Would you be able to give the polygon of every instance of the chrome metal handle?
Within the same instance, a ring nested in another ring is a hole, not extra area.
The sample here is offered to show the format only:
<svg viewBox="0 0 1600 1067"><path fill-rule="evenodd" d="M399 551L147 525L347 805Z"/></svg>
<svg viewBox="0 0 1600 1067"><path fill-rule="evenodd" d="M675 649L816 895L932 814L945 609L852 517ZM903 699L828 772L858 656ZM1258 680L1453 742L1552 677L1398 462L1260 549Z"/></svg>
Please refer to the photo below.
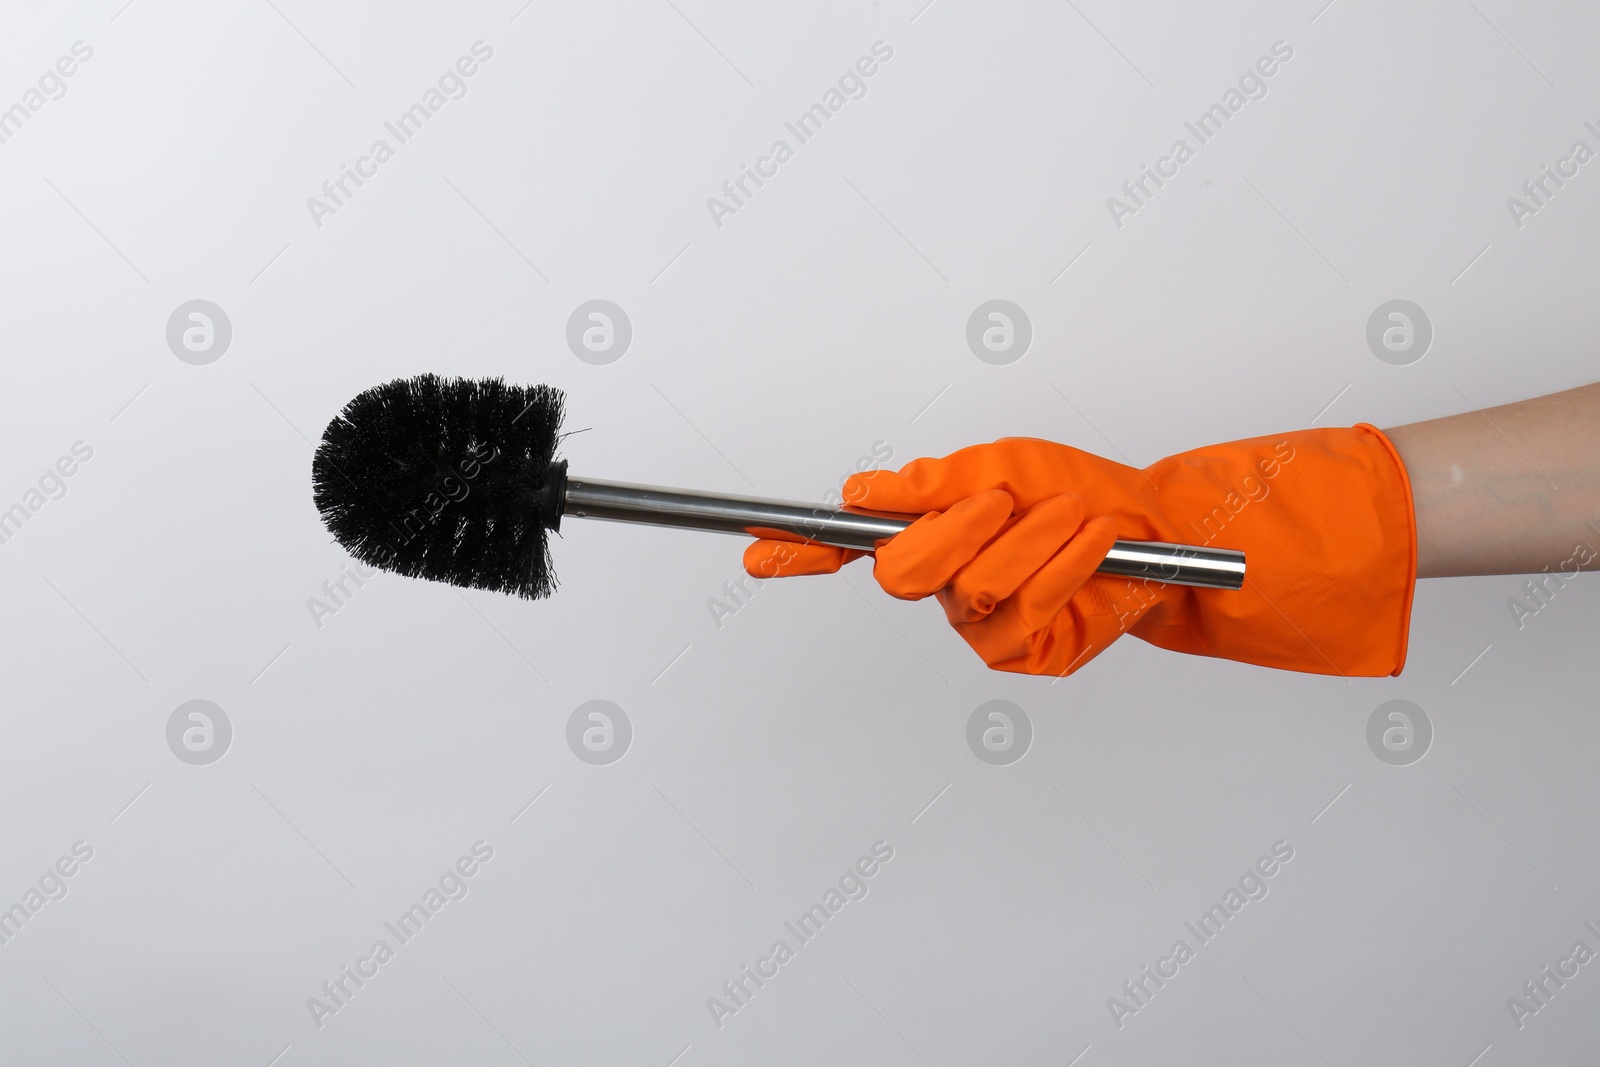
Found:
<svg viewBox="0 0 1600 1067"><path fill-rule="evenodd" d="M575 517L754 536L787 534L838 547L871 551L877 541L893 537L915 521L917 517L800 502L732 496L681 489L567 477L562 514ZM1234 550L1157 542L1117 541L1098 569L1099 573L1195 587L1238 590L1245 576L1245 555Z"/></svg>

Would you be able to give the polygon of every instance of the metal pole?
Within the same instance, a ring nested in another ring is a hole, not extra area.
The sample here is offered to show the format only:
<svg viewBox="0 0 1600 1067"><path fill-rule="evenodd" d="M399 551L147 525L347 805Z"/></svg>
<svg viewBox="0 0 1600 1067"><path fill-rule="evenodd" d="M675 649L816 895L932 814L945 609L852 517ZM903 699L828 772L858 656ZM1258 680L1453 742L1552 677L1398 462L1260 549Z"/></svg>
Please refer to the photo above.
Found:
<svg viewBox="0 0 1600 1067"><path fill-rule="evenodd" d="M575 517L754 536L789 535L832 546L871 551L878 540L891 538L915 521L915 517L848 508L836 509L820 504L721 495L681 489L567 477L562 513ZM1097 572L1195 587L1237 590L1242 586L1245 570L1245 554L1234 550L1154 542L1117 541Z"/></svg>

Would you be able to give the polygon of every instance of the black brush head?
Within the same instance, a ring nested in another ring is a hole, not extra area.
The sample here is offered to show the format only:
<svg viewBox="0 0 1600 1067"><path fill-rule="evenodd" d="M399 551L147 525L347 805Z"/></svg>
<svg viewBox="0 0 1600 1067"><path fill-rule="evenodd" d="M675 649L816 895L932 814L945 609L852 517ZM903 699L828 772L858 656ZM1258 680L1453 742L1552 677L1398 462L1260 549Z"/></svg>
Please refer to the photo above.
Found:
<svg viewBox="0 0 1600 1067"><path fill-rule="evenodd" d="M326 526L345 549L362 562L404 575L537 599L547 597L556 586L546 529L558 529L565 484L565 463L555 459L564 402L563 392L547 385L511 386L502 379L448 379L426 374L380 385L358 394L328 425L313 460L314 500Z"/></svg>

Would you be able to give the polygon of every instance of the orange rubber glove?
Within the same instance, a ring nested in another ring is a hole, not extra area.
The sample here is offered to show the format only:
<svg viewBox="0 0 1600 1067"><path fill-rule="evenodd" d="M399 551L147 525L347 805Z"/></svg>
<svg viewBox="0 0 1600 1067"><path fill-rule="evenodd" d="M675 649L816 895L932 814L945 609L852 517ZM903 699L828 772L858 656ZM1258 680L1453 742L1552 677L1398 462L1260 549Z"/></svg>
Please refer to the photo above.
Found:
<svg viewBox="0 0 1600 1067"><path fill-rule="evenodd" d="M1409 480L1397 452L1380 430L1365 424L1347 429L1313 429L1212 446L1164 459L1142 471L1065 445L1029 438L1008 438L909 463L898 472L870 471L849 478L843 496L852 507L921 515L906 531L877 545L873 574L885 591L901 599L938 598L951 625L991 668L1021 673L1063 675L1076 671L1126 631L1161 648L1310 673L1364 676L1398 675L1404 664L1416 563L1414 516ZM1116 538L1235 548L1247 554L1246 585L1239 591L1194 588L1093 574ZM830 573L864 552L761 538L744 553L746 571L757 578Z"/></svg>

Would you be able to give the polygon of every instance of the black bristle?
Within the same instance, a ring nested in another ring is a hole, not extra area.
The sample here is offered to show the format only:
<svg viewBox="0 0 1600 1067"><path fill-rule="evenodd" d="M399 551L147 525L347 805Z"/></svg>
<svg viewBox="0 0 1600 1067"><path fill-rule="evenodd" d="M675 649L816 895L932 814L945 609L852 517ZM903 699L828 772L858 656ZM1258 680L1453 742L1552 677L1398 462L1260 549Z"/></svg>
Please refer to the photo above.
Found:
<svg viewBox="0 0 1600 1067"><path fill-rule="evenodd" d="M328 425L313 460L314 500L326 526L355 559L400 574L537 599L547 597L557 586L544 528L560 516L541 515L539 495L552 471L563 413L564 394L549 385L511 386L502 379L447 379L427 374L386 383L359 394Z"/></svg>

